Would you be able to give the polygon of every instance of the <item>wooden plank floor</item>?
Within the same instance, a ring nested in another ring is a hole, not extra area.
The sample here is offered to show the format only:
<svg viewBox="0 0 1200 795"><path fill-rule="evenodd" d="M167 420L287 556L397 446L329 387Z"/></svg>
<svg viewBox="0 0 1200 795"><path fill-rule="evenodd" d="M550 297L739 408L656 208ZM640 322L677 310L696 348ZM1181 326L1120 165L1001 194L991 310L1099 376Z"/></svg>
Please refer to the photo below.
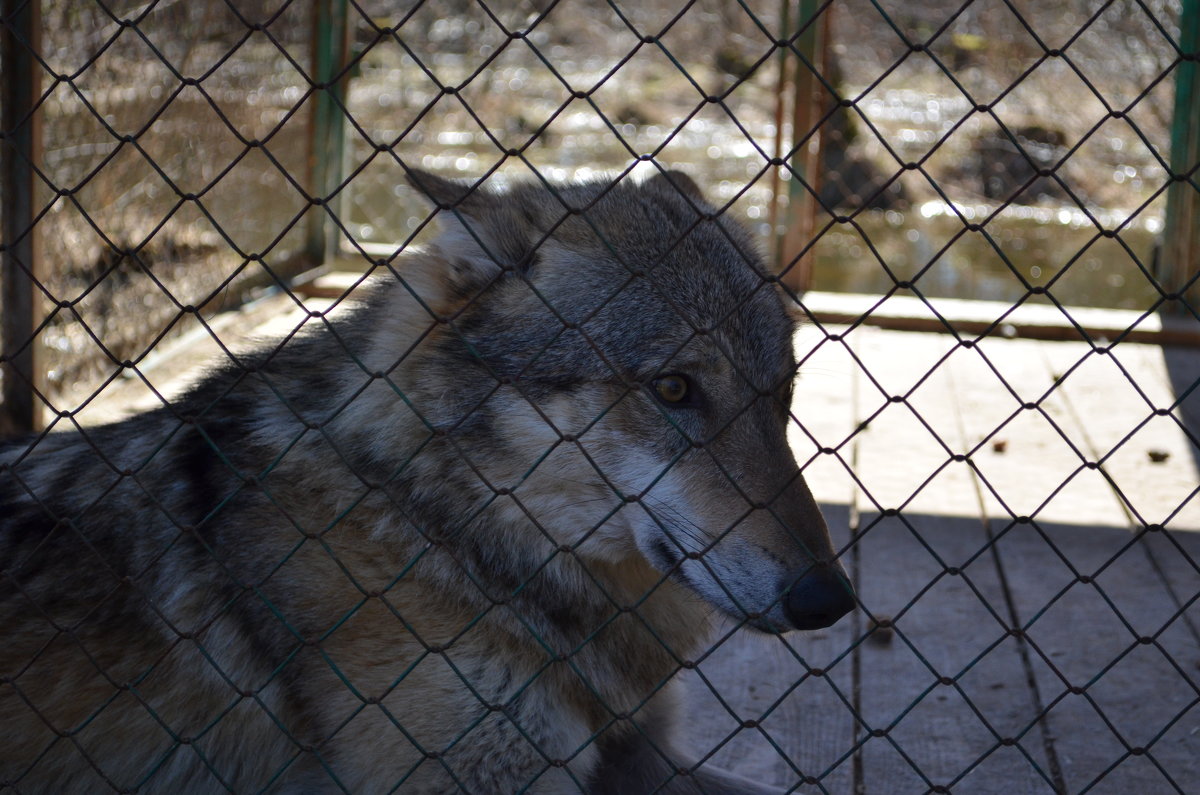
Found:
<svg viewBox="0 0 1200 795"><path fill-rule="evenodd" d="M698 748L725 742L714 760L764 782L805 791L892 793L943 791L971 793L1145 793L1200 791L1200 526L1196 392L1176 406L1176 395L1200 379L1200 351L1124 343L1102 356L1082 343L989 339L967 349L947 335L860 328L854 329L803 329L798 344L804 360L794 411L803 428L792 433L793 446L841 544L858 588L862 609L830 630L773 639L736 635L724 644L709 679L735 714L714 707L699 676L691 678ZM761 721L761 729L729 736L740 720ZM799 682L783 702L774 696Z"/></svg>
<svg viewBox="0 0 1200 795"><path fill-rule="evenodd" d="M773 638L740 631L723 640L687 680L692 746L719 765L782 788L837 793L907 793L1200 792L1200 508L1197 436L1200 426L1200 351L1124 343L1101 355L1081 343L989 338L967 349L945 334L808 326L797 337L802 363L790 439L857 585L862 608L829 630ZM170 396L203 359L224 354L208 332L198 327L191 347L151 362L144 372L156 391ZM216 330L226 345L236 338L281 336L307 319L280 299ZM132 379L87 405L84 422L108 419L112 408L153 407L161 399L147 385ZM325 308L329 300L309 297L310 308Z"/></svg>

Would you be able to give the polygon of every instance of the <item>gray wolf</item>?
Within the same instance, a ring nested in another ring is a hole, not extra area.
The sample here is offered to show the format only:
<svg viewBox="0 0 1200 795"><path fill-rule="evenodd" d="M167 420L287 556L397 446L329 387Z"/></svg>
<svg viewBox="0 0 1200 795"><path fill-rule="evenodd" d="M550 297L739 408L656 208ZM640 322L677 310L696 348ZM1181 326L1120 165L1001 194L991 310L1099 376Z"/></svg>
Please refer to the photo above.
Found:
<svg viewBox="0 0 1200 795"><path fill-rule="evenodd" d="M765 788L695 763L676 731L673 674L704 650L706 632L719 615L770 633L829 626L855 605L824 522L785 441L794 372L793 321L746 233L680 173L554 187L530 181L503 190L412 172L411 181L438 209L445 230L428 250L385 263L379 283L355 311L315 319L316 329L245 355L234 354L176 401L123 421L7 443L0 457L0 779L23 792L94 792L112 788L172 792L747 792Z"/></svg>

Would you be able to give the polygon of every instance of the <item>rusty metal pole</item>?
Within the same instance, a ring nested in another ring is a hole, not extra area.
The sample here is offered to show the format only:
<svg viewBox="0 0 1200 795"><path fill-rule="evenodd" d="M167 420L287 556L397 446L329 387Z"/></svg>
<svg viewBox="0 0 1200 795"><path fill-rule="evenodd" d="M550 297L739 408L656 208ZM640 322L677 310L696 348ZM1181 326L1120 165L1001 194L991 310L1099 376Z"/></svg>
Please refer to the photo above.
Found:
<svg viewBox="0 0 1200 795"><path fill-rule="evenodd" d="M1171 139L1170 167L1172 174L1184 178L1171 182L1167 192L1167 208L1162 240L1160 276L1164 287L1168 292L1180 292L1195 313L1200 311L1200 238L1200 114L1200 0L1183 0L1180 15L1180 48L1190 59L1182 59L1176 66L1175 84L1176 90ZM1172 301L1165 305L1171 313L1182 313L1186 311L1181 301Z"/></svg>
<svg viewBox="0 0 1200 795"><path fill-rule="evenodd" d="M35 230L35 169L41 154L40 117L37 106L41 91L41 66L35 55L40 49L40 0L2 0L0 23L0 186L4 187L0 210L0 362L3 382L0 391L0 435L24 434L40 428L44 375L41 371L35 332L40 318L37 245Z"/></svg>
<svg viewBox="0 0 1200 795"><path fill-rule="evenodd" d="M819 189L820 154L818 125L823 104L824 91L816 70L823 67L827 34L828 9L824 9L824 18L816 18L822 6L818 0L799 0L796 26L799 33L793 44L797 57L793 81L792 133L793 147L790 162L792 176L788 183L788 203L785 219L786 226L780 246L779 264L783 282L797 293L810 289L812 281L812 257L811 243L816 227L818 203L816 194Z"/></svg>
<svg viewBox="0 0 1200 795"><path fill-rule="evenodd" d="M776 91L774 115L775 135L773 146L773 157L776 162L782 162L785 141L784 126L788 81L788 67L791 61L788 48L781 48L778 53L778 72L776 80ZM782 271L782 247L783 237L778 226L781 203L781 171L785 166L773 165L771 169L771 201L768 213L770 236L770 256L776 272ZM789 8L791 0L780 0L780 29L785 35L790 30L789 19Z"/></svg>

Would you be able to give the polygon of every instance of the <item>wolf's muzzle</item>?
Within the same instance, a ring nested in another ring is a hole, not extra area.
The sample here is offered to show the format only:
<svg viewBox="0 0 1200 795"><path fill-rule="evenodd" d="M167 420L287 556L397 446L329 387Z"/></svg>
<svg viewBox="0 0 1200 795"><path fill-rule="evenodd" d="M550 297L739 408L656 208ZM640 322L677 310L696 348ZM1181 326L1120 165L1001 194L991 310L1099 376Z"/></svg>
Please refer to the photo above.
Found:
<svg viewBox="0 0 1200 795"><path fill-rule="evenodd" d="M810 630L829 627L853 609L856 605L853 590L839 566L817 565L790 586L782 601L785 614L795 629Z"/></svg>

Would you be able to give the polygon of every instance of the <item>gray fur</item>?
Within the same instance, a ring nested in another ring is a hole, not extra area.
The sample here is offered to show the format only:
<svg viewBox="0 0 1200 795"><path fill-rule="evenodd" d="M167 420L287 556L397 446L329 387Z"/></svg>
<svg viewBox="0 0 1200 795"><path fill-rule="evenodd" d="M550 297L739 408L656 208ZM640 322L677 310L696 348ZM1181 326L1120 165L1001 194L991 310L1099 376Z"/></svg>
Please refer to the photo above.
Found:
<svg viewBox="0 0 1200 795"><path fill-rule="evenodd" d="M231 359L168 407L110 425L55 432L0 447L0 780L25 793L143 788L153 791L298 791L535 792L752 791L753 784L691 766L675 745L672 675L702 648L714 609L767 631L787 631L808 608L788 590L819 562L839 589L848 589L819 514L785 442L792 376L791 323L744 230L714 209L682 174L552 188L529 182L498 193L414 172L413 181L442 211L446 231L432 249L402 260L358 308L287 344ZM690 377L696 402L681 408L655 399L653 379L669 372ZM843 592L835 609L804 620L833 621L849 607Z"/></svg>

